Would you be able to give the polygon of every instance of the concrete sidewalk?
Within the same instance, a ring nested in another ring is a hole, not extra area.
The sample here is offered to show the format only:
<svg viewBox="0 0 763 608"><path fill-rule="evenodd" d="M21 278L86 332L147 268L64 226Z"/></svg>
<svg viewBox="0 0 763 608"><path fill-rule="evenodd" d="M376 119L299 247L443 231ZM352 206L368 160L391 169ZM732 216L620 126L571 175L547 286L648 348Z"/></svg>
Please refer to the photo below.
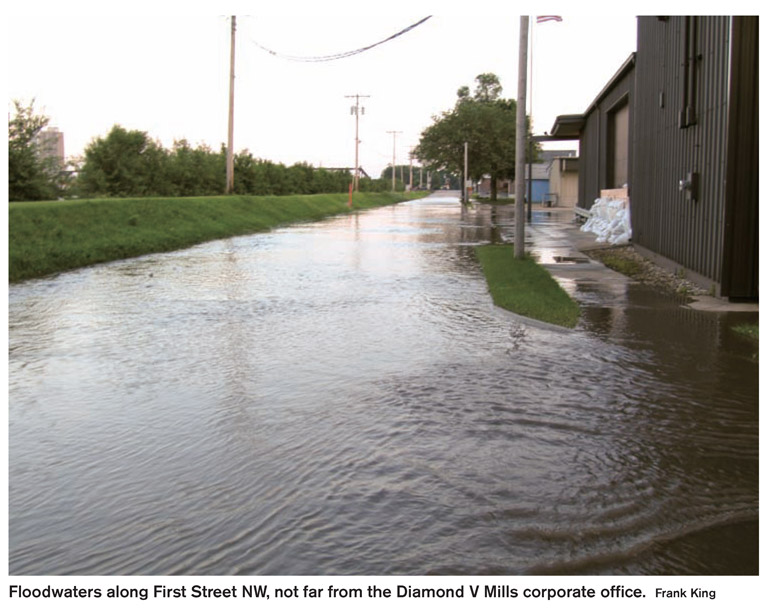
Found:
<svg viewBox="0 0 763 608"><path fill-rule="evenodd" d="M573 209L554 209L533 215L534 223L526 225L527 250L532 253L545 268L572 294L579 299L585 299L585 295L593 291L619 299L624 297L627 284L639 283L637 281L610 269L600 262L585 255L586 250L612 247L607 243L597 243L595 234L580 231L580 224L575 221ZM758 303L736 303L708 295L691 296L692 301L684 306L698 310L718 312L758 312Z"/></svg>

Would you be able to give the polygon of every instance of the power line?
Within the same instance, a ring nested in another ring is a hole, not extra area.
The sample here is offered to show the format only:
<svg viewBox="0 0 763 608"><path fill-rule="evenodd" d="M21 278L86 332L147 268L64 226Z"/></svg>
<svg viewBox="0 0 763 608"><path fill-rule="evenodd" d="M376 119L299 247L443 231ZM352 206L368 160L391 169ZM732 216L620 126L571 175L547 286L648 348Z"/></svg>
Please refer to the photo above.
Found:
<svg viewBox="0 0 763 608"><path fill-rule="evenodd" d="M405 34L422 24L433 16L430 15L394 34L376 43L355 50L322 56L297 56L282 54L267 48L250 37L251 42L264 51L272 55L289 61L310 62L324 62L342 59L362 53L388 42Z"/></svg>

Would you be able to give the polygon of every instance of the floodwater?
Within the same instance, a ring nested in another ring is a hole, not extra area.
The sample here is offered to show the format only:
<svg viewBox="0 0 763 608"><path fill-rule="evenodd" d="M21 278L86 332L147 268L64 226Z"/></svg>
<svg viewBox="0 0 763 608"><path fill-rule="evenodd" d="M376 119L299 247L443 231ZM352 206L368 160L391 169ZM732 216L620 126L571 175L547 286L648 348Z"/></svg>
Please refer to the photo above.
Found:
<svg viewBox="0 0 763 608"><path fill-rule="evenodd" d="M489 574L737 574L758 572L758 363L752 347L729 328L747 316L695 312L640 285L565 284L583 303L583 318L575 331L557 330L525 322L493 307L472 246L510 233L512 209L483 206L464 211L455 199L437 196L391 207L104 265L9 286L9 568L11 574L223 575L228 574L352 575Z"/></svg>

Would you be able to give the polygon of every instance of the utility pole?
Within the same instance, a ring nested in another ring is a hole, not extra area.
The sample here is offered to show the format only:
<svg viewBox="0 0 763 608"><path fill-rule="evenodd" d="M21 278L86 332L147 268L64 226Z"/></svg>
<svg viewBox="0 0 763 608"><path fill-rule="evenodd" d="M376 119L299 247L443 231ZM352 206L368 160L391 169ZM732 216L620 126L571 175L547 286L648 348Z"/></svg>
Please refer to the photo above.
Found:
<svg viewBox="0 0 763 608"><path fill-rule="evenodd" d="M359 184L359 118L360 114L365 112L365 108L361 108L359 101L360 98L369 98L369 95L364 95L357 94L353 95L346 95L345 98L355 98L355 104L351 108L351 115L354 114L356 118L355 156L355 169L353 181L353 189L358 192Z"/></svg>
<svg viewBox="0 0 763 608"><path fill-rule="evenodd" d="M235 44L236 16L231 16L231 40L230 63L229 107L228 128L228 142L226 162L226 194L230 194L233 192L234 176L233 151L233 135L234 113L234 93L235 63Z"/></svg>
<svg viewBox="0 0 763 608"><path fill-rule="evenodd" d="M386 132L393 135L393 144L392 167L392 191L395 192L395 176L396 154L396 135L402 133L402 131L388 131Z"/></svg>
<svg viewBox="0 0 763 608"><path fill-rule="evenodd" d="M525 164L527 145L526 100L527 84L527 59L529 16L520 16L520 31L518 77L518 92L517 97L515 171L516 180L514 254L514 258L524 258L524 207L525 185Z"/></svg>
<svg viewBox="0 0 763 608"><path fill-rule="evenodd" d="M527 224L532 224L533 186L533 156L532 133L528 127L527 140L527 147L528 177L527 188ZM533 113L533 96L534 74L533 70L534 52L534 40L535 28L532 20L529 20L529 27L528 38L529 50L528 57L529 65L527 103L531 120Z"/></svg>
<svg viewBox="0 0 763 608"><path fill-rule="evenodd" d="M410 146L409 153L409 190L412 191L413 189L413 159L412 150L413 146Z"/></svg>

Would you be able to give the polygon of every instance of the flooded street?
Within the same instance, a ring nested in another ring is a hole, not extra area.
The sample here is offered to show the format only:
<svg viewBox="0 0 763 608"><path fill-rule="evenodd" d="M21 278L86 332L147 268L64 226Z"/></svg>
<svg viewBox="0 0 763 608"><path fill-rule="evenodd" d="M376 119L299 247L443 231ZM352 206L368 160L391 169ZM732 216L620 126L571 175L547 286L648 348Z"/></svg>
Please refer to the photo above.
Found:
<svg viewBox="0 0 763 608"><path fill-rule="evenodd" d="M436 196L391 207L99 266L9 287L9 569L11 574L191 574L392 575L449 574L758 574L758 366L753 347L730 328L756 316L693 311L646 287L624 281L612 286L567 282L584 309L576 330L551 329L517 319L493 306L472 246L510 235L513 209L483 205L464 211L456 199ZM539 213L531 234L537 246L554 231L552 215Z"/></svg>

